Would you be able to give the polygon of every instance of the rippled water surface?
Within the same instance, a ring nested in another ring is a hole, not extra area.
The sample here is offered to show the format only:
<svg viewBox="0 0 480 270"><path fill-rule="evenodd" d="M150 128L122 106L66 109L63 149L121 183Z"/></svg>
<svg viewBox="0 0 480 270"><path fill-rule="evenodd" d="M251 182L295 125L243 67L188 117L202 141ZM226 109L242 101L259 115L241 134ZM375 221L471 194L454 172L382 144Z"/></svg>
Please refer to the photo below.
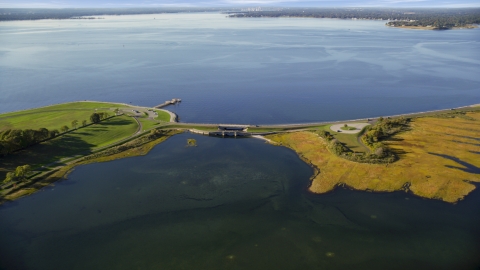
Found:
<svg viewBox="0 0 480 270"><path fill-rule="evenodd" d="M86 100L116 101L148 106L156 105L173 98L182 98L182 105L171 109L178 113L182 121L190 122L267 124L350 119L455 107L480 102L480 29L447 31L424 31L388 28L383 21L316 19L241 19L225 18L225 14L156 14L158 15L107 16L99 20L57 20L6 22L0 23L0 70L1 112L23 109L67 101Z"/></svg>
<svg viewBox="0 0 480 270"><path fill-rule="evenodd" d="M480 265L480 194L475 191L456 205L418 198L402 192L384 194L353 191L341 188L324 195L310 194L307 189L313 170L288 149L269 145L255 139L223 139L183 134L172 137L144 156L78 167L67 179L35 194L0 206L0 269L383 269L477 269ZM172 98L183 98L181 105L170 107L182 121L248 123L284 123L349 119L454 107L480 102L480 29L448 31L417 31L387 28L382 21L357 21L317 19L229 19L221 14L164 14L133 16L107 16L101 20L50 20L0 23L0 113L74 100L101 100L152 106ZM198 147L185 147L187 138L197 138Z"/></svg>
<svg viewBox="0 0 480 270"><path fill-rule="evenodd" d="M224 139L196 136L198 147L185 147L187 139L194 135L182 134L169 139L146 156L78 167L66 180L33 195L0 207L0 265L7 269L474 269L480 265L479 254L480 197L476 191L457 205L422 199L400 192L388 194L374 194L343 189L324 195L309 194L306 190L312 170L289 149L269 145L255 139Z"/></svg>

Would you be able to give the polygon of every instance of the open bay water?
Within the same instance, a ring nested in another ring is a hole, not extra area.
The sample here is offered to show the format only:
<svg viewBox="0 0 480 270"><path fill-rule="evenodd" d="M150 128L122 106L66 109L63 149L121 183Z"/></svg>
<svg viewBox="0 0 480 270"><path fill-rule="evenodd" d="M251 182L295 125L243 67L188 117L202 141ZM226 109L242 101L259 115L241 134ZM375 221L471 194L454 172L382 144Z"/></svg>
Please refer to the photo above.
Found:
<svg viewBox="0 0 480 270"><path fill-rule="evenodd" d="M339 188L335 191L324 195L309 194L307 190L312 169L298 158L294 152L286 148L273 146L256 139L225 139L186 134L173 137L153 149L148 155L109 162L80 166L65 180L32 195L0 207L0 269L315 269L476 269L480 264L480 210L480 197L477 190L456 205L418 198L402 192L375 194ZM196 138L198 147L186 147L187 138Z"/></svg>
<svg viewBox="0 0 480 270"><path fill-rule="evenodd" d="M355 269L477 269L480 265L480 197L478 189L456 205L415 197L405 193L368 193L339 188L328 194L318 195L307 192L312 169L288 149L269 145L254 139L223 139L183 134L172 137L145 156L77 167L67 179L37 193L0 207L0 269ZM132 16L107 16L101 20L50 20L0 23L0 113L75 100L100 100L152 106L172 98L182 98L182 105L168 107L179 114L182 121L264 124L338 120L439 109L479 103L480 30L420 31L386 28L384 22L318 19L229 19L220 14L160 14ZM198 147L185 147L187 138L197 138Z"/></svg>
<svg viewBox="0 0 480 270"><path fill-rule="evenodd" d="M56 20L0 22L0 113L69 101L90 100L122 102L151 107L173 98L182 98L182 105L168 108L178 113L182 122L267 124L343 120L448 108L480 103L480 29L471 29L448 31L428 31L388 28L383 21L285 18L281 19L228 18L218 13L192 14L185 13L124 16L106 16L102 19L90 20Z"/></svg>

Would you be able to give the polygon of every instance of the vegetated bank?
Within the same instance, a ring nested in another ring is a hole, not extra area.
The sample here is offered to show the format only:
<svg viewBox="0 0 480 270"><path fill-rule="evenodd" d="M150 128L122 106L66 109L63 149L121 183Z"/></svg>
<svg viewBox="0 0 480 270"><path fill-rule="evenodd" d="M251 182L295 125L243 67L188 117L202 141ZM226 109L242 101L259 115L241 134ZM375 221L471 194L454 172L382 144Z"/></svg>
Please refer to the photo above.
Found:
<svg viewBox="0 0 480 270"><path fill-rule="evenodd" d="M421 113L404 117L370 119L374 125L365 127L359 134L349 134L333 131L327 123L318 123L251 127L253 132L278 133L267 137L267 139L295 150L303 160L312 165L316 170L310 190L317 193L324 193L332 190L339 185L346 185L359 190L391 192L397 190L406 190L422 197L439 199L449 202L455 202L461 199L476 187L471 183L480 181L478 157L480 150L478 139L480 135L480 111L478 107L467 106L450 111ZM50 106L42 108L0 115L0 123L28 128L28 121L18 121L32 116L34 125L48 126L60 124L50 118L54 110L54 119L71 120L64 117L74 108L92 116L104 110L115 113L110 117L105 117L97 122L92 117L87 125L75 128L72 120L72 129L54 137L0 157L0 170L11 172L0 190L0 200L11 200L33 193L42 187L62 178L76 166L84 164L146 154L155 145L180 132L191 129L213 129L215 125L164 122L158 119L171 119L168 113L145 107L132 107L126 104L81 102ZM342 126L348 131L348 122Z"/></svg>
<svg viewBox="0 0 480 270"><path fill-rule="evenodd" d="M0 198L12 198L33 192L42 183L50 183L60 175L74 166L87 162L85 158L97 160L104 160L106 156L116 156L120 153L135 148L143 149L153 141L160 143L163 137L169 137L172 132L164 132L157 129L169 124L164 120L172 118L168 112L145 107L131 106L126 104L95 102L72 102L0 115L0 177L3 181L0 192ZM55 128L61 125L61 132ZM129 155L134 155L133 151L129 151Z"/></svg>
<svg viewBox="0 0 480 270"><path fill-rule="evenodd" d="M48 172L38 177L33 177L22 182L18 183L16 187L12 187L0 193L0 204L37 192L42 188L51 184L59 180L66 179L67 175L77 166L100 162L105 162L123 158L145 155L158 144L163 142L172 136L182 132L175 130L169 130L165 131L161 130L151 130L149 134L137 138L123 144L106 149L100 152L94 153L64 164L56 169Z"/></svg>
<svg viewBox="0 0 480 270"><path fill-rule="evenodd" d="M385 25L396 27L419 29L442 30L460 28L476 28L476 25L480 24L480 8L432 8L428 9L422 8L280 8L273 10L246 11L238 12L231 12L229 17L241 18L245 17L264 18L288 17L309 18L325 18L348 19L383 20L389 20Z"/></svg>
<svg viewBox="0 0 480 270"><path fill-rule="evenodd" d="M362 141L367 143L373 152L358 156L348 152L342 143L331 137L326 136L324 131L308 131L270 135L266 137L281 145L292 149L298 153L300 157L315 168L316 172L312 179L310 190L315 193L324 193L332 191L338 186L344 185L357 190L384 192L390 192L404 190L425 198L442 200L448 202L457 202L476 188L474 182L480 182L480 160L478 156L480 152L480 110L469 112L453 112L402 120L380 121L362 136ZM395 121L398 125L391 125Z"/></svg>

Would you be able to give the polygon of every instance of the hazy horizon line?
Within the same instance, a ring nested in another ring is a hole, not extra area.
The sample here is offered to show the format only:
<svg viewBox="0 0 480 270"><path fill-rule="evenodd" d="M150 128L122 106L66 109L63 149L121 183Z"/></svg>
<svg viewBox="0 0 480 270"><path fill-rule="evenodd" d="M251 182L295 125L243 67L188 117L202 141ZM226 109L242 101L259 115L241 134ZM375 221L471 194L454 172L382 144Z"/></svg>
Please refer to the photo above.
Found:
<svg viewBox="0 0 480 270"><path fill-rule="evenodd" d="M449 9L472 8L480 8L480 4L478 5L463 5L441 6L382 6L378 5L376 6L335 6L284 6L262 5L236 5L229 6L225 5L211 6L182 5L148 5L150 6L142 5L129 5L107 6L51 6L47 5L43 6L35 6L27 7L22 5L20 6L0 6L0 9L132 9L139 8L143 9L147 8L158 9L186 9L190 8L195 9L226 9L233 8L231 9L248 8L269 8L267 9L276 8L344 8L342 9L351 8L367 8L372 9L379 8L377 9L385 8L408 9Z"/></svg>

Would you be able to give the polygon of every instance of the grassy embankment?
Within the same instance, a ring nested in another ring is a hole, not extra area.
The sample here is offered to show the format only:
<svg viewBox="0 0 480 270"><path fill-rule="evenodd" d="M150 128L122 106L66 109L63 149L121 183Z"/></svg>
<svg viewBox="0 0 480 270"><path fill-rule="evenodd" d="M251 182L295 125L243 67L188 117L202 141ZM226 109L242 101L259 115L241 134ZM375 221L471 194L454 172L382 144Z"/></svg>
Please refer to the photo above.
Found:
<svg viewBox="0 0 480 270"><path fill-rule="evenodd" d="M98 124L82 127L81 122L86 119L90 125L89 116L95 112L106 112L113 116L116 107L128 113L132 108L124 104L91 102L73 102L29 110L3 114L0 115L0 131L8 129L36 129L44 127L51 130L66 125L70 127L70 132L47 141L27 148L4 157L0 157L0 180L4 179L7 172L12 171L18 166L29 164L35 169L46 166L40 170L47 170L58 167L62 162L97 151L104 147L115 144L130 137L135 134L138 128L138 124L133 118L126 115L118 116L105 120ZM143 125L142 129L147 130L156 127L161 123L158 119L141 119ZM158 110L158 118L162 120L169 119L169 114ZM73 120L79 120L78 129L74 130L70 125Z"/></svg>
<svg viewBox="0 0 480 270"><path fill-rule="evenodd" d="M362 153L368 153L370 150L364 145L360 143L359 136L363 135L363 130L355 134L351 134L343 133L335 131L330 128L332 125L328 124L330 125L318 126L311 130L323 130L332 134L335 138L336 139L347 147L351 150L355 152ZM354 123L350 123L348 124L352 124Z"/></svg>
<svg viewBox="0 0 480 270"><path fill-rule="evenodd" d="M74 119L79 121L78 126L81 126L82 121L85 120L89 121L90 115L95 112L104 112L114 115L113 109L118 108L120 109L128 107L126 105L109 103L87 102L74 102L55 105L39 108L9 113L0 114L0 132L9 129L33 129L46 128L50 130L55 129L59 130L62 126L66 125L71 128L71 123Z"/></svg>
<svg viewBox="0 0 480 270"><path fill-rule="evenodd" d="M45 142L27 148L4 157L0 157L0 179L3 179L8 171L13 171L18 166L28 164L35 168L44 166L48 169L48 163L52 167L58 166L58 164L50 164L62 159L88 153L97 148L103 147L123 139L127 138L135 133L138 127L137 123L131 117L123 116L118 116L113 118L105 120L98 124L92 125L72 131L66 134Z"/></svg>
<svg viewBox="0 0 480 270"><path fill-rule="evenodd" d="M148 140L145 143L142 136L127 143L132 145L132 147L124 151L113 154L107 154L102 155L103 152L95 153L99 157L89 158L86 155L85 158L81 158L65 164L57 170L53 170L41 177L31 179L14 189L0 191L0 203L6 200L14 200L18 198L32 194L44 187L49 185L57 181L65 178L76 166L100 162L105 162L123 158L145 155L156 145L166 140L172 136L180 132L172 130L171 131L167 131L159 137L153 140Z"/></svg>
<svg viewBox="0 0 480 270"><path fill-rule="evenodd" d="M300 157L317 169L318 173L313 176L310 190L315 193L325 193L333 190L336 186L345 185L354 189L381 192L390 192L400 190L407 190L421 197L442 200L448 202L456 202L462 199L476 187L470 182L480 182L480 121L480 112L468 112L465 116L447 117L428 117L414 118L411 123L411 130L397 134L384 143L400 157L399 161L386 165L368 164L352 162L339 157L327 151L325 140L310 132L287 133L267 136L267 138L296 151Z"/></svg>

